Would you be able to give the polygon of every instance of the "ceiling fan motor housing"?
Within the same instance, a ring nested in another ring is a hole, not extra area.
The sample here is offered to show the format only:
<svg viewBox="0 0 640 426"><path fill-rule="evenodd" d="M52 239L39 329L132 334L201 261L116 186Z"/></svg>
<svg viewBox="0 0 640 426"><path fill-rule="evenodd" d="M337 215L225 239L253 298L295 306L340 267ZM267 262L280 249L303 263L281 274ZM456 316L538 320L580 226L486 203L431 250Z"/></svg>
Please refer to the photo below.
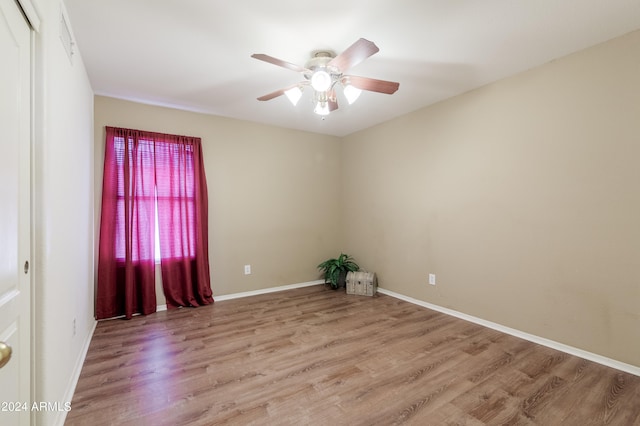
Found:
<svg viewBox="0 0 640 426"><path fill-rule="evenodd" d="M321 50L313 52L313 57L306 63L305 68L309 69L312 73L305 73L304 75L306 79L311 81L312 85L320 87L326 87L326 89L321 91L329 90L340 78L342 76L342 72L336 67L329 65L329 63L336 57L334 52ZM325 81L327 76L330 76L330 82Z"/></svg>

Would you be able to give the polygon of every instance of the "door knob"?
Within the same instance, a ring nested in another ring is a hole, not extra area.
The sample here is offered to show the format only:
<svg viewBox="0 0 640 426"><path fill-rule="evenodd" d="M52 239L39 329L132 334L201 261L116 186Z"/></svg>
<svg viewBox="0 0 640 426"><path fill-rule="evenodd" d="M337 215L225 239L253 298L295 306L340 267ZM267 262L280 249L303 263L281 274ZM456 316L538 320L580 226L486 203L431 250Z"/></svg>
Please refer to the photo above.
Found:
<svg viewBox="0 0 640 426"><path fill-rule="evenodd" d="M12 350L10 346L3 342L0 342L0 368L4 367L9 361L11 357L12 353Z"/></svg>

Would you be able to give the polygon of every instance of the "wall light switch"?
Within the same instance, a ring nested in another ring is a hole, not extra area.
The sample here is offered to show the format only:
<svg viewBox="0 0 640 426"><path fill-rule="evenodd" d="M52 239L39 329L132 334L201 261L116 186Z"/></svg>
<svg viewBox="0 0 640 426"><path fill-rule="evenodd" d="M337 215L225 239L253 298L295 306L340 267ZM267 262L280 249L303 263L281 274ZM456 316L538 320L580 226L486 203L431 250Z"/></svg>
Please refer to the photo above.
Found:
<svg viewBox="0 0 640 426"><path fill-rule="evenodd" d="M244 274L247 275L251 274L251 265L244 265Z"/></svg>
<svg viewBox="0 0 640 426"><path fill-rule="evenodd" d="M429 284L432 285L436 286L436 275L434 274L429 274Z"/></svg>

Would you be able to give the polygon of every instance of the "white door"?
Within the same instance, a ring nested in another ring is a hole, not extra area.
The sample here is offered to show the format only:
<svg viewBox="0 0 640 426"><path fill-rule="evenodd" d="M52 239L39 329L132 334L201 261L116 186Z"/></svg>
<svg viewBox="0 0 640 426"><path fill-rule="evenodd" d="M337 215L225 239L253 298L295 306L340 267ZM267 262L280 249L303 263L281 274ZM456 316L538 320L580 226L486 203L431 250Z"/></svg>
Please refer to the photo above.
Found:
<svg viewBox="0 0 640 426"><path fill-rule="evenodd" d="M31 31L15 0L0 0L0 343L1 365L8 359L11 350L10 360L0 369L0 424L27 426L30 422L31 397L30 386L31 355L30 350L30 292L31 274L27 263L30 259L30 164L31 142Z"/></svg>

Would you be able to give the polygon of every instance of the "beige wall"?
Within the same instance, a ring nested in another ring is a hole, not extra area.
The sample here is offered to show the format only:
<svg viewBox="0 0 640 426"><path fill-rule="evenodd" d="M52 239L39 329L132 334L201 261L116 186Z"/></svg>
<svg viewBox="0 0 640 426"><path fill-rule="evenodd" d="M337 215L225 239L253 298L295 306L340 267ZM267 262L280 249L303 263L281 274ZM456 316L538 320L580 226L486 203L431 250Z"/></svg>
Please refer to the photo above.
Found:
<svg viewBox="0 0 640 426"><path fill-rule="evenodd" d="M95 101L96 193L101 194L104 147L104 126L115 126L201 137L209 192L209 246L213 293L217 296L317 280L320 276L316 266L328 257L340 254L340 205L327 200L339 200L341 191L340 140L334 137L278 128L225 118L141 104L97 96ZM252 275L243 275L244 264L251 264ZM96 199L96 212L100 212L99 194ZM100 215L96 214L96 236Z"/></svg>
<svg viewBox="0 0 640 426"><path fill-rule="evenodd" d="M346 242L343 249L355 256L362 266L378 273L381 287L418 299L452 309L640 367L640 59L640 31L631 34L364 131L346 137L343 142L343 220ZM426 284L429 272L437 275L437 286Z"/></svg>

